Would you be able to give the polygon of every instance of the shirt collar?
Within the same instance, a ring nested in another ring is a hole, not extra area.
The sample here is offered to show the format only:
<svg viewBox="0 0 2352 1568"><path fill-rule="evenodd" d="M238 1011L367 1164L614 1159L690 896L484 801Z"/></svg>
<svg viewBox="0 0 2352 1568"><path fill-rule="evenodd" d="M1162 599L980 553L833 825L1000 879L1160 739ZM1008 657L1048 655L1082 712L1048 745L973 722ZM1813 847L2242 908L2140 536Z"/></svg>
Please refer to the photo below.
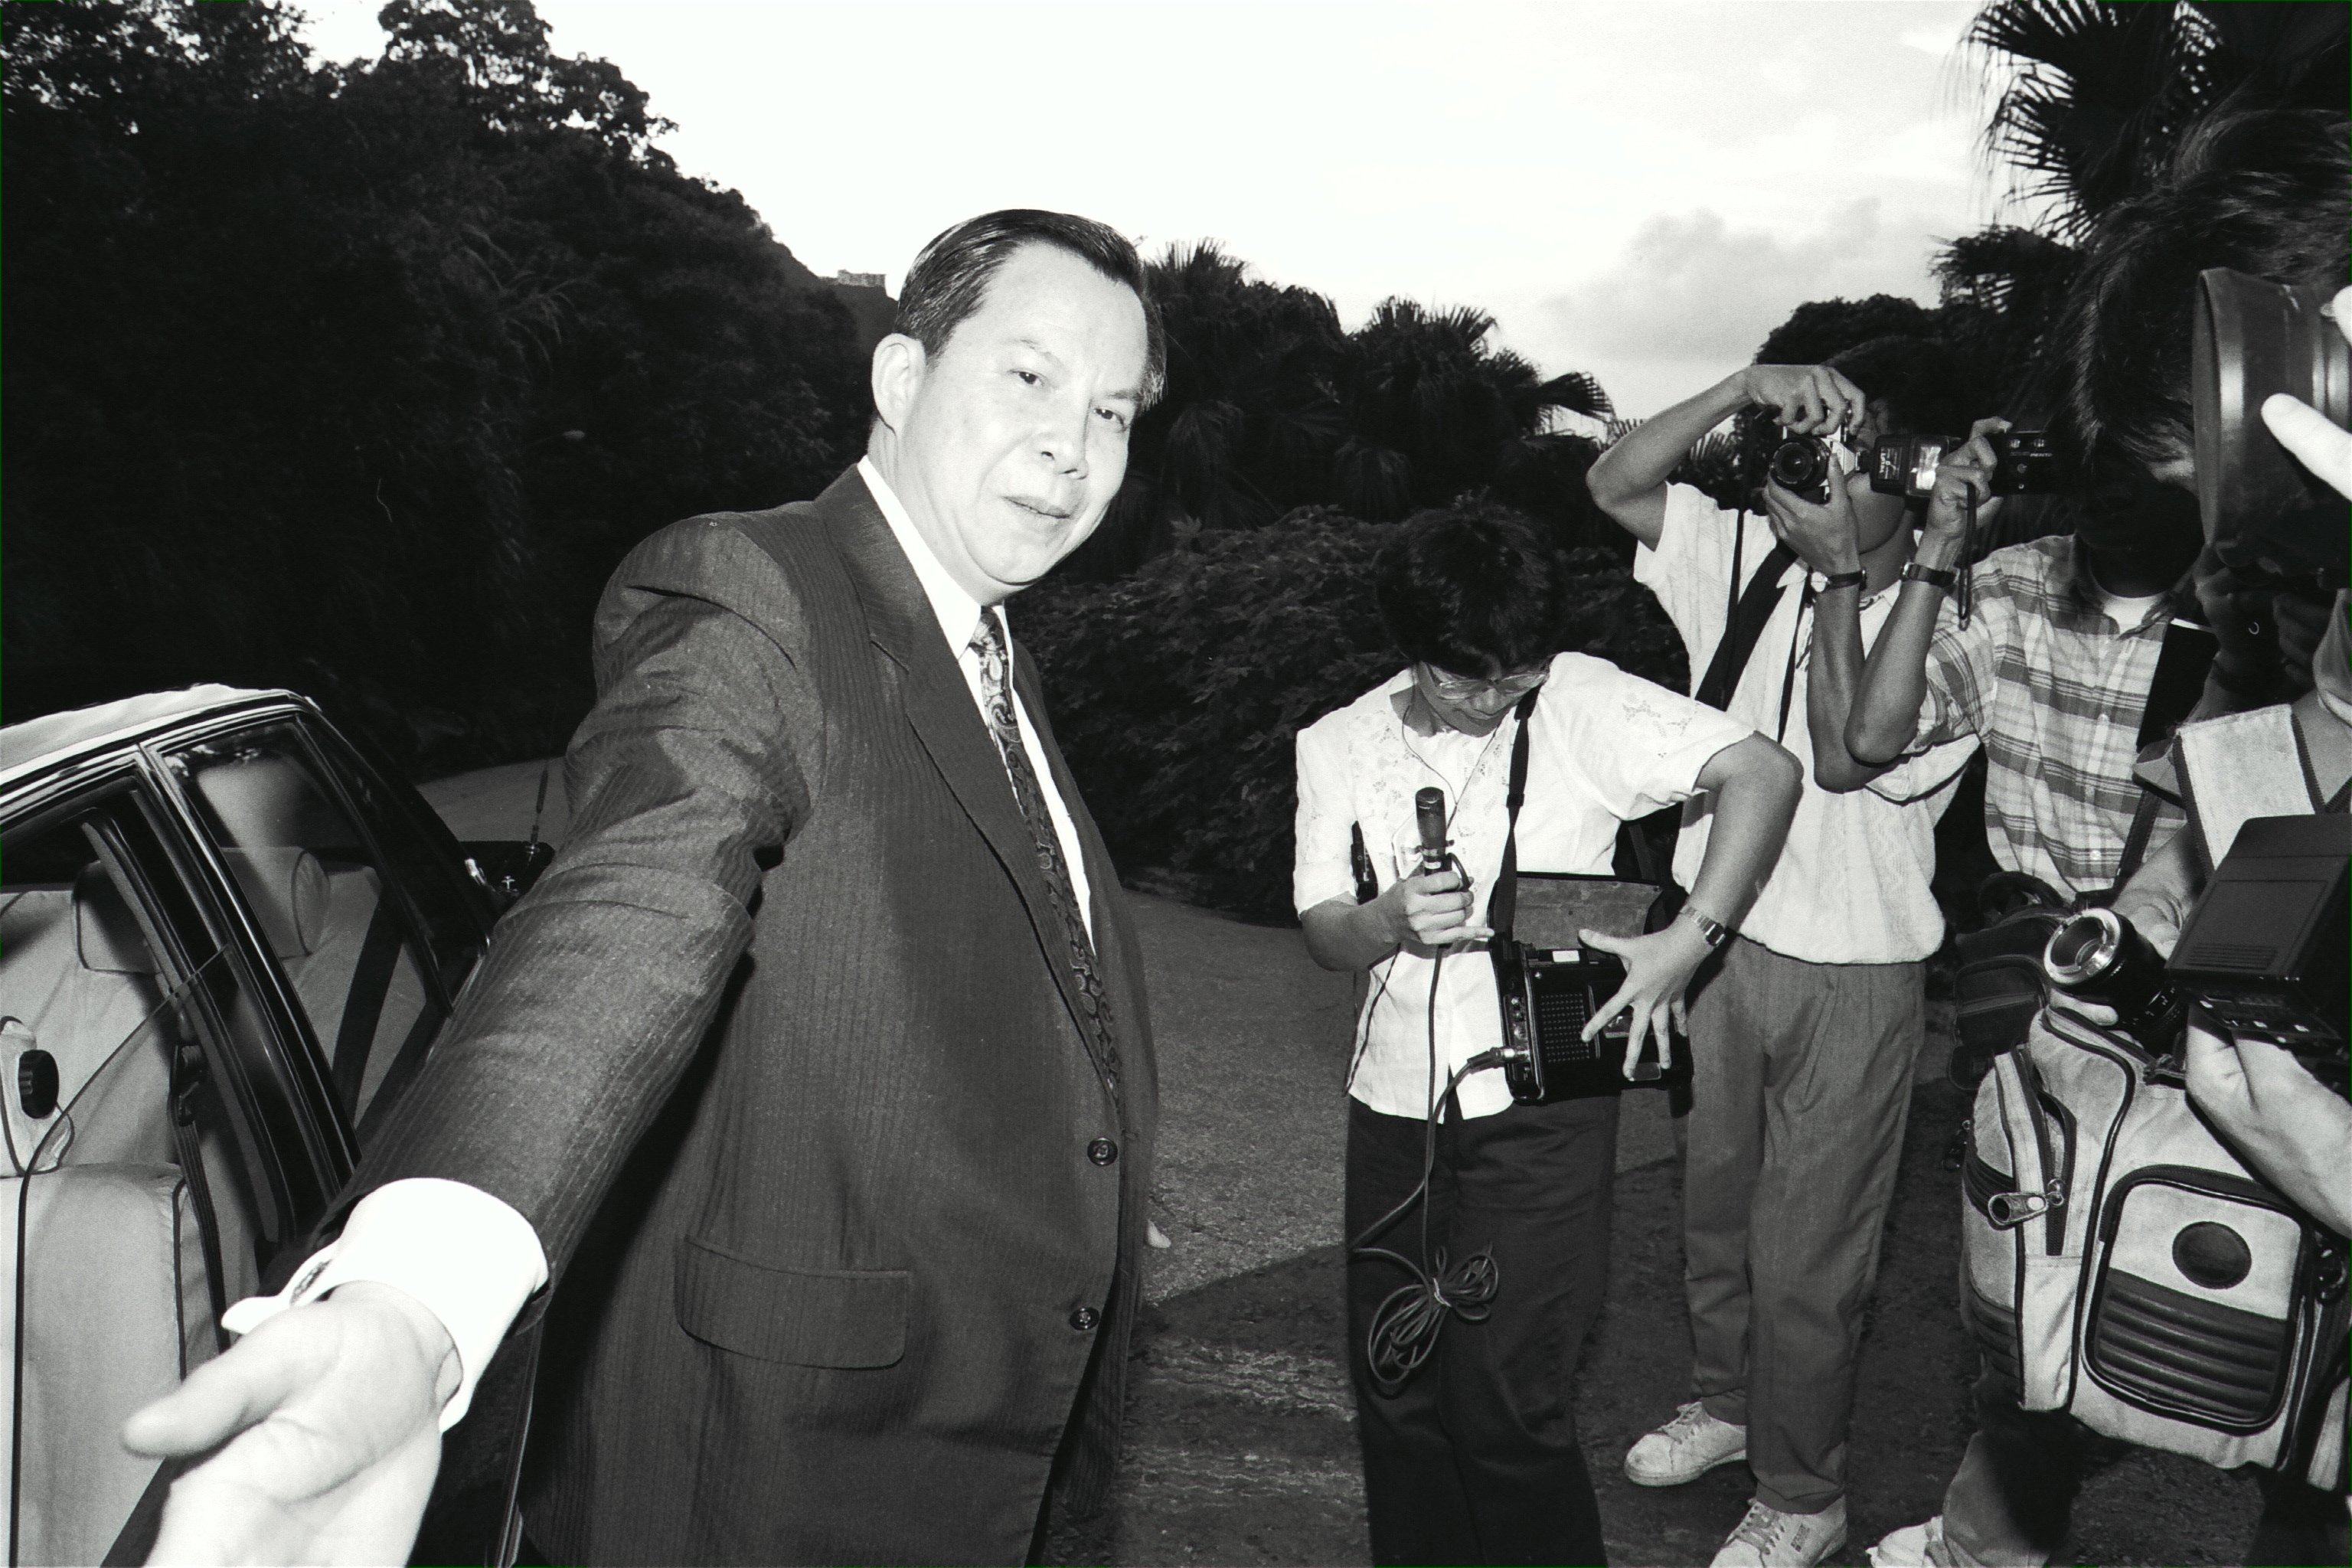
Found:
<svg viewBox="0 0 2352 1568"><path fill-rule="evenodd" d="M983 606L949 572L922 536L904 505L868 458L860 458L856 467L897 542L912 566L953 656L961 659L978 627Z"/></svg>

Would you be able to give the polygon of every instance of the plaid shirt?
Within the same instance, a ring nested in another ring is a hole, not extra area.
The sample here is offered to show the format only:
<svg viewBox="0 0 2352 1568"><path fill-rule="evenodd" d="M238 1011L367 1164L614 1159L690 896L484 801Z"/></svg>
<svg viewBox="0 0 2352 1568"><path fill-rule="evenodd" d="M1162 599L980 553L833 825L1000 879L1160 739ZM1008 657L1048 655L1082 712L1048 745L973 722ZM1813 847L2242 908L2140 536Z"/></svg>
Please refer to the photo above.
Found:
<svg viewBox="0 0 2352 1568"><path fill-rule="evenodd" d="M1973 568L1974 611L1965 630L1947 599L1927 661L1927 691L1912 751L1973 735L1987 753L1985 818L1990 849L2003 868L2026 872L2073 896L2113 886L2142 791L2133 773L2139 729L2173 605L2162 600L2135 626L2120 627L2076 581L2076 544L2070 534L2005 546ZM2154 841L2159 841L2177 811L2159 816Z"/></svg>

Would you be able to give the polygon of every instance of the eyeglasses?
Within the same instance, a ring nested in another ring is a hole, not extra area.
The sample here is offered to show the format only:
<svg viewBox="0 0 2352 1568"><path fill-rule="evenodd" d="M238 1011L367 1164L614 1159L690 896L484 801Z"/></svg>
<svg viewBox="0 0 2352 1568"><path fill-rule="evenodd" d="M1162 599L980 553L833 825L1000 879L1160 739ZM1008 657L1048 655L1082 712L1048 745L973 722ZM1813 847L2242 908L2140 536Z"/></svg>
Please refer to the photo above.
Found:
<svg viewBox="0 0 2352 1568"><path fill-rule="evenodd" d="M1424 663L1431 687L1442 697L1450 701L1473 701L1481 698L1498 699L1512 704L1541 686L1549 674L1549 666L1492 679L1458 677Z"/></svg>

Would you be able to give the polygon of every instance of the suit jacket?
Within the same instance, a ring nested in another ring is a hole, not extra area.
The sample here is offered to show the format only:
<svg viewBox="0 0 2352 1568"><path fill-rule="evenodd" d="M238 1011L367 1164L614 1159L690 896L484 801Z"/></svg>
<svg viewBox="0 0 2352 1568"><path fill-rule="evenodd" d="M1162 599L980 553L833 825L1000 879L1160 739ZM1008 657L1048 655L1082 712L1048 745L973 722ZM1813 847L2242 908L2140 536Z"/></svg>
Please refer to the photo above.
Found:
<svg viewBox="0 0 2352 1568"><path fill-rule="evenodd" d="M524 1503L532 1537L563 1562L1021 1562L1052 1472L1082 1512L1108 1489L1138 1281L1157 1095L1139 957L1109 860L1049 732L1039 735L1083 842L1101 977L1119 1026L1117 1091L1090 1052L1064 936L1000 758L909 564L855 470L810 504L688 520L646 540L614 575L595 620L597 703L568 752L572 836L538 887L505 918L432 1063L365 1160L353 1192L414 1174L468 1181L512 1205L537 1227L556 1278ZM1013 676L1031 720L1045 724L1034 668L1019 659Z"/></svg>

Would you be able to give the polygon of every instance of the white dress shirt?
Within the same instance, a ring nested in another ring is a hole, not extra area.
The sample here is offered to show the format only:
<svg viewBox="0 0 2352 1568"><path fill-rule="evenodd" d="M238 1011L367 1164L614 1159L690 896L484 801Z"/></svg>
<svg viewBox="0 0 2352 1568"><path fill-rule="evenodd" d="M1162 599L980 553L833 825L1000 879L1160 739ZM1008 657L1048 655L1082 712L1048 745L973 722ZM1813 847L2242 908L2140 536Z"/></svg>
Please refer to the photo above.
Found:
<svg viewBox="0 0 2352 1568"><path fill-rule="evenodd" d="M320 1298L338 1286L362 1280L394 1285L432 1311L449 1333L459 1359L461 1381L441 1412L440 1429L446 1432L466 1415L478 1378L522 1307L550 1277L543 1247L528 1221L510 1205L470 1184L432 1177L390 1182L355 1204L340 1237L304 1262L282 1292L246 1299L230 1307L221 1321L230 1333L244 1334L291 1306ZM985 724L979 655L969 645L984 608L950 575L919 533L910 516L869 460L860 459L859 471L921 585ZM1042 790L1090 937L1097 928L1091 889L1073 821L1041 749L1035 728L1015 691L1022 742Z"/></svg>
<svg viewBox="0 0 2352 1568"><path fill-rule="evenodd" d="M1814 784L1807 708L1813 614L1796 576L1790 577L1733 689L1728 714L1784 745L1806 769L1802 791L1780 858L1738 931L1782 956L1816 963L1892 963L1924 960L1941 945L1945 921L1929 889L1935 868L1935 828L1976 742L1972 739L1938 745L1901 763L1887 779L1889 796L1866 789L1838 795ZM1775 542L1768 517L1751 514L1741 531L1735 517L1692 486L1671 485L1658 542L1637 549L1633 575L1652 590L1685 640L1694 684L1702 677L1726 631L1735 538L1738 535L1738 579L1744 586ZM1688 888L1703 858L1713 818L1708 802L1687 806L1674 860L1676 880ZM1891 590L1863 600L1860 609L1862 641L1866 651L1891 613L1896 595Z"/></svg>
<svg viewBox="0 0 2352 1568"><path fill-rule="evenodd" d="M1409 730L1402 716L1412 677L1407 669L1299 731L1294 903L1301 913L1332 900L1355 900L1349 826L1359 826L1383 889L1417 865L1416 790L1433 784L1445 792L1451 850L1471 882L1475 914L1482 923L1505 847L1508 763L1517 722L1508 717L1485 738L1444 728L1427 737ZM1619 824L1689 797L1708 759L1749 736L1748 726L1592 657L1557 655L1530 720L1528 777L1517 830L1519 866L1526 870L1609 876ZM1424 951L1408 947L1373 966L1349 1092L1373 1111L1421 1120L1443 1092L1447 1077L1476 1055L1501 1045L1499 1004L1491 959L1483 946L1450 952L1441 965ZM1512 1103L1499 1068L1468 1073L1455 1092L1464 1117L1491 1116ZM1433 1040L1432 985L1438 990Z"/></svg>

